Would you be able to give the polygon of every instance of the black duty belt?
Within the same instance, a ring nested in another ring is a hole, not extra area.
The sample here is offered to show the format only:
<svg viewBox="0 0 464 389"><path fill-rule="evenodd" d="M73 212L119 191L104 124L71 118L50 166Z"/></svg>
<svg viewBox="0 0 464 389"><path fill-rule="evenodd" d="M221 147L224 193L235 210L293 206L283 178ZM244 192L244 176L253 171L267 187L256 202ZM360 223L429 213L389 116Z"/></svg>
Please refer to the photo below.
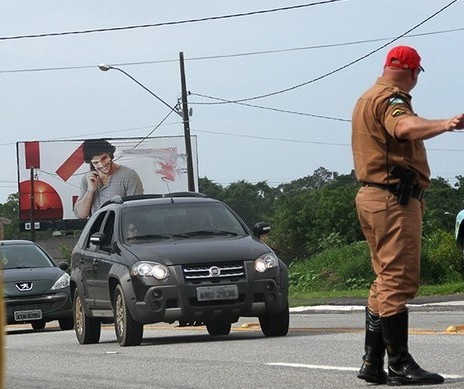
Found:
<svg viewBox="0 0 464 389"><path fill-rule="evenodd" d="M378 184L376 183L366 182L362 182L363 186L368 186L375 187L380 189L385 190L395 195L396 197L397 193L397 185ZM411 197L420 201L423 198L425 191L418 186L414 185L411 193Z"/></svg>

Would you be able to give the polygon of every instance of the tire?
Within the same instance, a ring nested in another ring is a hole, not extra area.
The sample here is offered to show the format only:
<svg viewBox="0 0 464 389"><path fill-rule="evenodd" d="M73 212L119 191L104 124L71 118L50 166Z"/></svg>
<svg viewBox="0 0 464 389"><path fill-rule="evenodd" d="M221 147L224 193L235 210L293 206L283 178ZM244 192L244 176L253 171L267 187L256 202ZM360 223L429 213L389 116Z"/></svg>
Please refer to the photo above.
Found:
<svg viewBox="0 0 464 389"><path fill-rule="evenodd" d="M216 322L210 322L206 323L206 327L209 334L213 336L227 335L230 333L231 327L231 323L229 322L218 321Z"/></svg>
<svg viewBox="0 0 464 389"><path fill-rule="evenodd" d="M101 324L100 320L86 316L83 305L83 300L77 289L74 297L73 311L74 327L77 338L80 344L93 344L98 343L100 338L101 332Z"/></svg>
<svg viewBox="0 0 464 389"><path fill-rule="evenodd" d="M289 327L289 309L287 304L285 308L281 311L275 314L270 314L259 316L259 321L263 334L268 337L272 337L283 336L287 335Z"/></svg>
<svg viewBox="0 0 464 389"><path fill-rule="evenodd" d="M43 330L45 328L46 324L47 323L43 320L36 320L31 322L31 325L34 330Z"/></svg>
<svg viewBox="0 0 464 389"><path fill-rule="evenodd" d="M58 320L60 329L64 331L68 330L72 330L74 326L74 318L72 317L70 318L62 319Z"/></svg>
<svg viewBox="0 0 464 389"><path fill-rule="evenodd" d="M120 346L124 347L129 346L135 346L140 345L143 335L143 325L133 319L128 309L123 291L121 286L117 285L114 296L114 323L117 340Z"/></svg>

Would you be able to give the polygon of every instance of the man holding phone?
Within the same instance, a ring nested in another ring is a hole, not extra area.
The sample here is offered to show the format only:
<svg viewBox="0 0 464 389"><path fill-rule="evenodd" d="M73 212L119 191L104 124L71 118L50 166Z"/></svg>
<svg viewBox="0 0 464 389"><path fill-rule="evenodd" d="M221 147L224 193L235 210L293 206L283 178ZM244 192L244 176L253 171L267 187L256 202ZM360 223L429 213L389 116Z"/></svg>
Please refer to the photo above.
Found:
<svg viewBox="0 0 464 389"><path fill-rule="evenodd" d="M84 161L90 164L90 171L82 178L80 188L80 193L74 207L74 211L77 217L83 219L87 218L98 209L104 203L116 195L125 196L143 194L143 186L139 175L132 169L126 166L120 165L114 162L114 157L115 147L107 141L103 139L93 139L84 141L83 146Z"/></svg>

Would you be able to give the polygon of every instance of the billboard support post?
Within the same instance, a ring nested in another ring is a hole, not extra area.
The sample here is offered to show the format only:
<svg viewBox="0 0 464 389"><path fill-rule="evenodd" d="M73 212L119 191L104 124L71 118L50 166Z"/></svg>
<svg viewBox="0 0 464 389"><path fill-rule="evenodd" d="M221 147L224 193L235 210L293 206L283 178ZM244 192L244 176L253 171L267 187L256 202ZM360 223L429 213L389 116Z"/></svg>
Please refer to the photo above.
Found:
<svg viewBox="0 0 464 389"><path fill-rule="evenodd" d="M34 175L34 169L32 166L30 169L30 240L35 243L35 223L34 216L35 196Z"/></svg>

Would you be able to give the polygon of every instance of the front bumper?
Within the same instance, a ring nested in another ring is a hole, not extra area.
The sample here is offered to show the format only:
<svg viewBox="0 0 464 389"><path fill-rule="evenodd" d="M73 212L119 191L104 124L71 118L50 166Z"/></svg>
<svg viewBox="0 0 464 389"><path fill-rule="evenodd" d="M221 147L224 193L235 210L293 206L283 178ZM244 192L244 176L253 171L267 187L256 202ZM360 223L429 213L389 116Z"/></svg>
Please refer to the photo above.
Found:
<svg viewBox="0 0 464 389"><path fill-rule="evenodd" d="M18 324L31 322L31 320L16 321L14 316L14 312L19 311L26 311L41 310L42 314L42 320L47 322L49 321L72 317L72 305L69 293L61 292L62 293L57 293L38 296L30 296L18 298L4 297L5 304L7 315L7 324Z"/></svg>
<svg viewBox="0 0 464 389"><path fill-rule="evenodd" d="M181 269L175 269L175 284L165 285L154 285L147 288L141 298L135 302L134 311L134 319L144 324L160 322L166 322L171 323L177 321L182 325L205 323L209 321L216 320L235 322L241 317L252 317L279 312L287 307L288 291L286 287L282 287L278 282L280 278L278 268L274 273L274 277L256 279L254 271L250 268L245 278L232 282L228 281L219 283L210 281L194 284L185 281ZM238 290L238 298L233 300L197 301L197 287L214 286L217 285L236 285Z"/></svg>

